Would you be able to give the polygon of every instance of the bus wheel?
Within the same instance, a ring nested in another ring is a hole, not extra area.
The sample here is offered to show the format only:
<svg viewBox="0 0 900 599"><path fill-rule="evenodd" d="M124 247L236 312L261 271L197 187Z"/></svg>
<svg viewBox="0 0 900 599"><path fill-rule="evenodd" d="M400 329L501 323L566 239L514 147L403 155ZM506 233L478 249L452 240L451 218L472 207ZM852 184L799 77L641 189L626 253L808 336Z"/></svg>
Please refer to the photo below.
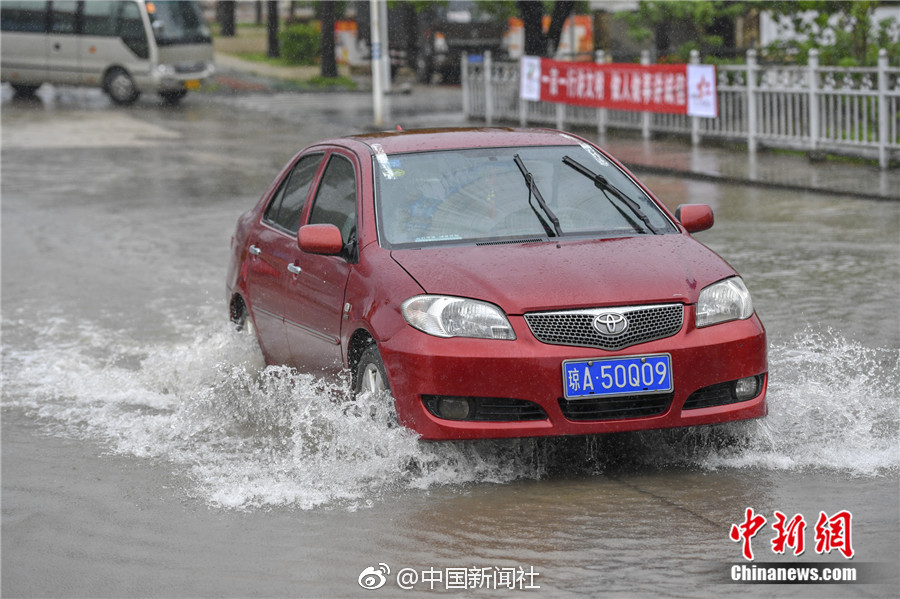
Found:
<svg viewBox="0 0 900 599"><path fill-rule="evenodd" d="M187 90L179 90L177 91L170 91L160 92L159 94L162 99L163 103L167 105L175 105L179 103L187 94Z"/></svg>
<svg viewBox="0 0 900 599"><path fill-rule="evenodd" d="M104 88L114 103L121 105L129 105L136 101L140 94L131 76L124 70L120 68L114 68L106 76Z"/></svg>

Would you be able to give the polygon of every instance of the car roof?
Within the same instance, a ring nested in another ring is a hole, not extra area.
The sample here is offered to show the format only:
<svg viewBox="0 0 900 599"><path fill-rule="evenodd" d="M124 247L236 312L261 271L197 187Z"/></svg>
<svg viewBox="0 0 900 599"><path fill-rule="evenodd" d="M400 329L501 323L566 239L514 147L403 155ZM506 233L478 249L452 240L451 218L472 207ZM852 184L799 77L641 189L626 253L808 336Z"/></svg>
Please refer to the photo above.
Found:
<svg viewBox="0 0 900 599"><path fill-rule="evenodd" d="M386 154L465 148L501 147L521 146L576 145L580 143L579 139L560 131L549 129L479 128L436 128L426 129L379 132L349 136L343 139L358 141L372 148L378 144Z"/></svg>

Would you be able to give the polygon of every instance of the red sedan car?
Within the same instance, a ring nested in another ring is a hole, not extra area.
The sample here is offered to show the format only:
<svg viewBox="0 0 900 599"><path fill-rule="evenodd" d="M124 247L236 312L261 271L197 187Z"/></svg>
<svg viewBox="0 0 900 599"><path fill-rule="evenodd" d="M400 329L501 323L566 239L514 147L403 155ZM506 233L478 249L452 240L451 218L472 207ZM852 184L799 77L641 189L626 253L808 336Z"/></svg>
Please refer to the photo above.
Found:
<svg viewBox="0 0 900 599"><path fill-rule="evenodd" d="M394 399L398 420L427 439L460 439L589 434L697 425L760 417L766 415L767 361L766 335L742 279L725 261L690 236L714 224L709 206L687 203L672 214L613 157L576 135L551 130L457 129L374 133L324 141L305 148L290 161L252 210L239 217L226 284L232 320L256 335L267 362L329 375L349 368L356 392L387 390Z"/></svg>

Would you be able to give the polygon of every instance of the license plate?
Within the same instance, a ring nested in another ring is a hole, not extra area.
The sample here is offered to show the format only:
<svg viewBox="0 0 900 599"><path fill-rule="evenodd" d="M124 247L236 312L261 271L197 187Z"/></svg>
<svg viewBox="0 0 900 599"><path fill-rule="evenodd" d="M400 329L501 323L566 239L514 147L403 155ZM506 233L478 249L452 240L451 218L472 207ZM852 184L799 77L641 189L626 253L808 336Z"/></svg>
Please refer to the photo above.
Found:
<svg viewBox="0 0 900 599"><path fill-rule="evenodd" d="M666 354L606 358L590 360L570 360L563 362L563 373L564 395L566 399L578 399L590 397L606 397L669 392L673 390L673 381L671 365L671 356Z"/></svg>
<svg viewBox="0 0 900 599"><path fill-rule="evenodd" d="M184 85L185 89L190 90L198 90L201 86L201 82L198 80L185 80Z"/></svg>

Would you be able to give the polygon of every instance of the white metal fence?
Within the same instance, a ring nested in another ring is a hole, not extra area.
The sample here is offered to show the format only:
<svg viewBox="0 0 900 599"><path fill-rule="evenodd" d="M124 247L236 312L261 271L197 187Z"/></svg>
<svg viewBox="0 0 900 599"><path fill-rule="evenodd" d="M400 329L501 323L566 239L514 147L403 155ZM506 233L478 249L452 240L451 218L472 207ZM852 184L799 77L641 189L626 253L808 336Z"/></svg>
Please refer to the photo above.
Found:
<svg viewBox="0 0 900 599"><path fill-rule="evenodd" d="M657 133L687 135L697 145L703 138L744 142L752 153L759 146L841 154L878 160L882 169L888 168L892 159L900 159L900 67L889 67L886 50L881 49L877 67L845 68L819 66L817 50L810 52L808 66L758 65L756 51L748 51L745 65L717 67L719 115L716 119L591 108L519 100L519 62L492 62L489 52L482 57L463 57L463 105L467 117L482 118L490 125L495 121L517 121L523 127L530 123L553 124L561 130L567 125L596 126L599 136L612 129L641 131L646 139ZM597 62L604 62L603 53L598 51ZM692 62L699 63L699 55L693 53ZM650 63L645 54L643 64Z"/></svg>

